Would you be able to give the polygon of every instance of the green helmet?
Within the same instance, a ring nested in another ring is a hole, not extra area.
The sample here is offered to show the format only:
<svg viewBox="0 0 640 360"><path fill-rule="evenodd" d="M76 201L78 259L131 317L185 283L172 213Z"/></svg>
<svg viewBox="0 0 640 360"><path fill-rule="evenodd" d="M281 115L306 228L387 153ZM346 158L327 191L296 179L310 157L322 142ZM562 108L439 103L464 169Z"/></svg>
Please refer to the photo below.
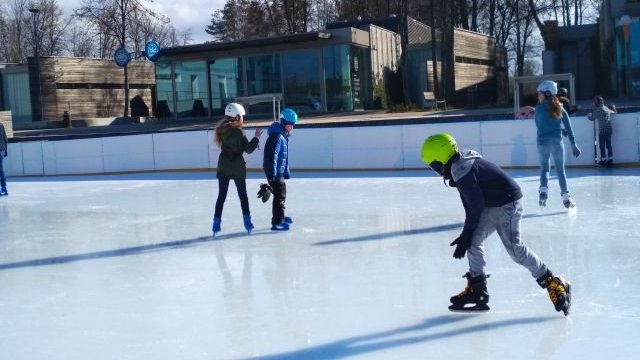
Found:
<svg viewBox="0 0 640 360"><path fill-rule="evenodd" d="M450 134L444 133L440 133L431 136L426 139L422 145L421 156L424 163L431 166L432 163L437 162L441 163L443 165L447 164L450 159L459 151L455 139Z"/></svg>

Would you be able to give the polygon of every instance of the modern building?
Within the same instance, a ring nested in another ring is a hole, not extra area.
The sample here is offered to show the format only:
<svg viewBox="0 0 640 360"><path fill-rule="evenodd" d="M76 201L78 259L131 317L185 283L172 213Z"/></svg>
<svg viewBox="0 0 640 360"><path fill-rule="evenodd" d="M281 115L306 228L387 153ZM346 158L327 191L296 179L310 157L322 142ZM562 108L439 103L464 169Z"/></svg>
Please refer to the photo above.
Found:
<svg viewBox="0 0 640 360"><path fill-rule="evenodd" d="M330 24L325 31L313 32L247 40L189 45L162 49L156 63L157 105L156 117L175 120L219 117L228 102L239 102L245 104L250 114L270 114L273 110L274 100L282 106L291 107L302 113L347 112L384 106L388 97L395 95L389 84L397 78L402 52L397 17L382 20ZM461 44L455 46L457 90L467 100L468 88L485 96L481 101L496 103L499 94L507 94L506 50L496 47L492 37L456 29L455 41ZM431 60L431 32L429 27L409 17L410 35L407 78L411 80L409 86L409 96L414 105L423 106L425 92L430 91L429 79L433 79Z"/></svg>
<svg viewBox="0 0 640 360"><path fill-rule="evenodd" d="M574 75L576 84L575 93L577 99L590 99L596 94L619 97L640 98L640 0L604 0L600 9L600 15L597 24L558 27L556 22L546 22L551 38L551 50L547 52L545 62L545 73L570 73Z"/></svg>
<svg viewBox="0 0 640 360"><path fill-rule="evenodd" d="M124 115L125 98L123 70L110 59L77 58L71 57L30 57L27 64L5 64L0 67L0 110L11 110L13 123L15 129L36 127L45 121L62 121L65 112L73 119L113 118ZM128 66L129 88L129 100L151 109L154 102L155 88L154 64L147 61L131 61ZM135 114L132 110L131 115L145 116L143 114Z"/></svg>

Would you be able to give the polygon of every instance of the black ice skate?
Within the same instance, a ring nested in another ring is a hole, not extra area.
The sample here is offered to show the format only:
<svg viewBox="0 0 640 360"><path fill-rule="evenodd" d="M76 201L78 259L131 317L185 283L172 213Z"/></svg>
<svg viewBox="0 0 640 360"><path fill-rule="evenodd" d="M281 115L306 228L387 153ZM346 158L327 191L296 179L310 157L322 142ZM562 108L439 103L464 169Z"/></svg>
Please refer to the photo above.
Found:
<svg viewBox="0 0 640 360"><path fill-rule="evenodd" d="M489 297L486 280L489 275L480 275L473 278L468 271L463 277L468 278L468 283L464 290L457 295L450 298L451 305L449 306L449 310L455 312L485 312L490 309L488 305ZM471 306L466 306L471 304Z"/></svg>
<svg viewBox="0 0 640 360"><path fill-rule="evenodd" d="M539 189L539 206L544 207L546 206L546 202L548 197L548 188L545 186L541 186Z"/></svg>
<svg viewBox="0 0 640 360"><path fill-rule="evenodd" d="M569 313L571 304L571 294L570 283L560 276L554 276L549 270L545 275L537 280L538 284L543 288L547 289L550 298L557 312L562 311L566 317Z"/></svg>

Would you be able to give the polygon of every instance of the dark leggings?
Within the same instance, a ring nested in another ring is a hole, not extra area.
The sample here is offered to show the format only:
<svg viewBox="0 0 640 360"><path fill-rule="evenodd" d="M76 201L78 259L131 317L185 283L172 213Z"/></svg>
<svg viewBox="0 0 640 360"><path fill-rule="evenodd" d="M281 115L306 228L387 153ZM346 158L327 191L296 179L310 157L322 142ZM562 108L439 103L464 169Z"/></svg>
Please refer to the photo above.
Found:
<svg viewBox="0 0 640 360"><path fill-rule="evenodd" d="M611 134L607 134L609 135L599 135L599 143L600 153L601 159L611 158L613 157L611 139ZM605 145L607 150L607 154L605 157Z"/></svg>
<svg viewBox="0 0 640 360"><path fill-rule="evenodd" d="M220 218L222 214L224 203L226 199L230 181L232 179L223 177L218 177L218 181L219 189L218 195L215 207L215 212L214 216ZM244 179L233 179L235 183L240 201L243 215L250 215L248 196L247 197L246 180Z"/></svg>
<svg viewBox="0 0 640 360"><path fill-rule="evenodd" d="M285 213L286 189L286 184L283 178L278 178L270 182L270 184L272 187L273 196L272 213L272 225L281 223L284 221Z"/></svg>

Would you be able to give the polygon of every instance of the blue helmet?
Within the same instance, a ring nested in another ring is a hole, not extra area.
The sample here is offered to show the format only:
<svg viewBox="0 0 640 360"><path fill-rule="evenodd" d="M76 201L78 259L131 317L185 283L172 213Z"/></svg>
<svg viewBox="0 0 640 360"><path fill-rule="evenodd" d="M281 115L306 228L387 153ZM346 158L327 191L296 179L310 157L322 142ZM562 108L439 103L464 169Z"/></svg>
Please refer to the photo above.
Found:
<svg viewBox="0 0 640 360"><path fill-rule="evenodd" d="M283 109L280 115L280 122L284 125L293 125L297 123L298 121L298 116L296 112L292 109L290 108L287 108Z"/></svg>

